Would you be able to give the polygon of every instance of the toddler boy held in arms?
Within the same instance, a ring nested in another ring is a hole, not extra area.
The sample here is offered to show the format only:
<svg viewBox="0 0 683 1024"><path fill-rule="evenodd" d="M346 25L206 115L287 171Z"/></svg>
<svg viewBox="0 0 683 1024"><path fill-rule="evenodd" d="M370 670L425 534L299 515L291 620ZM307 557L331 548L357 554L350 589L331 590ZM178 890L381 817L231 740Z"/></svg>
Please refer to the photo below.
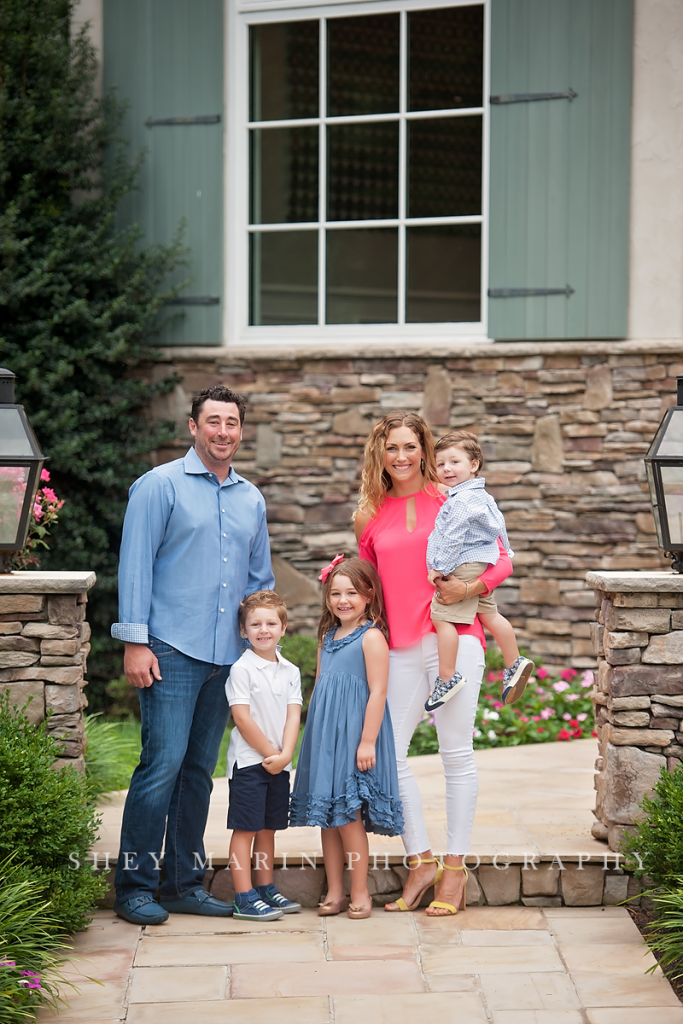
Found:
<svg viewBox="0 0 683 1024"><path fill-rule="evenodd" d="M298 738L302 697L299 669L283 657L276 648L286 630L287 612L283 601L274 591L260 591L248 596L239 607L240 630L251 646L232 667L226 686L226 692L235 725L231 735L228 751L229 804L227 826L233 830L230 847L230 866L235 893L234 918L256 921L272 920L301 910L301 906L286 899L273 884L274 839L276 830L288 828L291 762ZM252 844L254 859L254 886L251 873Z"/></svg>
<svg viewBox="0 0 683 1024"><path fill-rule="evenodd" d="M520 656L512 625L498 612L492 594L468 597L469 587L489 565L497 563L500 556L499 537L509 556L514 556L508 541L504 518L492 496L485 491L485 479L478 475L484 464L482 451L475 435L466 431L458 431L442 436L435 445L437 473L440 482L448 488L448 498L438 515L427 546L427 568L430 582L436 586L440 580L453 576L465 582L466 590L464 600L447 606L432 599L431 617L437 633L439 672L433 691L425 704L427 711L440 707L467 683L456 668L459 639L456 624L472 624L477 616L496 641L504 658L503 702L510 705L521 697L534 667L533 662Z"/></svg>

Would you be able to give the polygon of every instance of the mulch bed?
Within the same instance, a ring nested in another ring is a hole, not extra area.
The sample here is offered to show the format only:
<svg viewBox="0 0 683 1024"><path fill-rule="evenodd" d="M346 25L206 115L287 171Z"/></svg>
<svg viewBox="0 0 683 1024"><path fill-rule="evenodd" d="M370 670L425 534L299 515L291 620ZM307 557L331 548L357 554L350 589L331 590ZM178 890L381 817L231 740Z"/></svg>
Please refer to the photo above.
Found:
<svg viewBox="0 0 683 1024"><path fill-rule="evenodd" d="M639 907L632 907L627 907L628 911L644 938L646 930L651 923L655 920L655 914L650 910ZM676 980L669 979L670 984L681 1002L683 1003L683 977L680 977ZM654 956L659 959L656 951L652 951Z"/></svg>

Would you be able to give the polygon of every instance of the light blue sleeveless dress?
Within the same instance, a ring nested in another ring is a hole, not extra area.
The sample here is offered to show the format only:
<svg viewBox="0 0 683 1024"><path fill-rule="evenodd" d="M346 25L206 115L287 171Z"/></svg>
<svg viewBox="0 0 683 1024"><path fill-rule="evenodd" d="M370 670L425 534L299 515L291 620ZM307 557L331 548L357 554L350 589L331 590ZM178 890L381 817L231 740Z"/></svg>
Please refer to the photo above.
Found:
<svg viewBox="0 0 683 1024"><path fill-rule="evenodd" d="M328 632L322 645L320 673L310 704L296 772L290 810L290 826L306 825L333 828L353 822L359 809L366 831L389 836L402 834L404 827L401 802L399 796L395 749L389 710L387 705L376 743L376 766L362 773L357 767L356 756L362 733L369 692L362 646L363 638L371 623L367 623L340 640L333 639L336 627Z"/></svg>

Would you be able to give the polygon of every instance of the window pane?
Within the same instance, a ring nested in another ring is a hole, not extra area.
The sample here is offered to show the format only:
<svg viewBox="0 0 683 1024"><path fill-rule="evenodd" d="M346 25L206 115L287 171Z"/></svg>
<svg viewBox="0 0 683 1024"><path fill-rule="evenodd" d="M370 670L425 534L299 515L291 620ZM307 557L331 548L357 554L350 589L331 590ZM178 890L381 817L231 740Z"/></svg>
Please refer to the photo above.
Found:
<svg viewBox="0 0 683 1024"><path fill-rule="evenodd" d="M28 466L17 466L13 467L0 467L0 544L10 544L14 542L17 536L23 503L28 483L30 470ZM14 410L2 410L5 412ZM27 454L33 454L30 450Z"/></svg>
<svg viewBox="0 0 683 1024"><path fill-rule="evenodd" d="M409 44L409 87L408 110L433 110L460 107L476 107L482 105L483 56L483 6L478 5L409 13L408 18Z"/></svg>
<svg viewBox="0 0 683 1024"><path fill-rule="evenodd" d="M662 482L666 507L666 513L671 543L675 545L683 545L683 467L661 466Z"/></svg>
<svg viewBox="0 0 683 1024"><path fill-rule="evenodd" d="M481 214L482 138L482 120L479 116L449 118L409 122L408 127L409 156L408 217L455 216Z"/></svg>
<svg viewBox="0 0 683 1024"><path fill-rule="evenodd" d="M336 116L375 113L398 112L399 102L399 14L329 19L328 24L328 116Z"/></svg>
<svg viewBox="0 0 683 1024"><path fill-rule="evenodd" d="M310 21L254 26L250 27L250 121L273 120L294 118L317 117L319 112L319 21Z"/></svg>
<svg viewBox="0 0 683 1024"><path fill-rule="evenodd" d="M477 322L481 320L480 298L481 226L466 224L407 228L407 294L406 321L412 323L441 322Z"/></svg>
<svg viewBox="0 0 683 1024"><path fill-rule="evenodd" d="M251 179L250 222L255 224L310 221L318 219L318 127L288 128L255 129L250 132L251 154Z"/></svg>
<svg viewBox="0 0 683 1024"><path fill-rule="evenodd" d="M255 232L250 235L250 269L251 275L250 304L250 325L317 324L317 301L318 231Z"/></svg>
<svg viewBox="0 0 683 1024"><path fill-rule="evenodd" d="M397 229L372 229L344 230L327 231L327 323L395 323L397 319L397 290L398 234Z"/></svg>
<svg viewBox="0 0 683 1024"><path fill-rule="evenodd" d="M398 216L398 122L329 126L327 135L328 149L328 220L340 220L394 218Z"/></svg>

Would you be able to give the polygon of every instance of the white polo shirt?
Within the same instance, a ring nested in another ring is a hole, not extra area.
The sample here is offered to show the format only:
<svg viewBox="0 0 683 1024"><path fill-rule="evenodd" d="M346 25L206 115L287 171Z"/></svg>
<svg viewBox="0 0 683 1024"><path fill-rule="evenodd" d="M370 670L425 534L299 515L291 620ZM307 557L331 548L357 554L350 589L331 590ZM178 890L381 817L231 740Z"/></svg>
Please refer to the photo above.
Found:
<svg viewBox="0 0 683 1024"><path fill-rule="evenodd" d="M300 670L277 652L277 662L270 662L260 657L251 649L247 649L233 666L225 686L229 705L248 705L252 719L276 749L281 750L288 704L302 704ZM236 726L232 729L227 758L227 778L232 777L234 767L240 768L263 763L264 756L249 745ZM292 770L291 761L285 770Z"/></svg>

